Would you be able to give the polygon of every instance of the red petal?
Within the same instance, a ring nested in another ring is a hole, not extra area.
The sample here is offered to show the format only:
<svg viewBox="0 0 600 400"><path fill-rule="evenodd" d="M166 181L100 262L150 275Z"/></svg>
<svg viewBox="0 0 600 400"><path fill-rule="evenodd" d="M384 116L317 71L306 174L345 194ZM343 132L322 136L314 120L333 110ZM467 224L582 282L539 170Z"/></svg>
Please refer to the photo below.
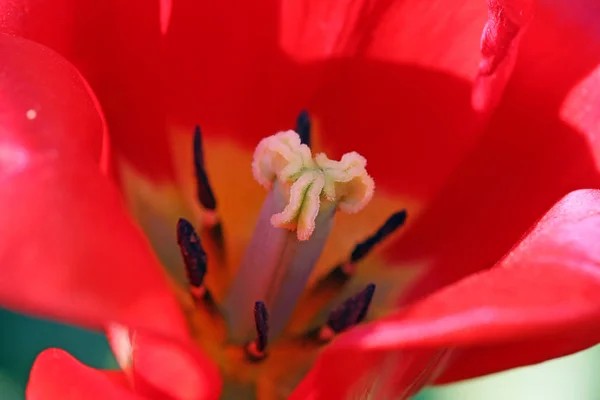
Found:
<svg viewBox="0 0 600 400"><path fill-rule="evenodd" d="M135 394L128 388L119 383L124 381L124 375L115 371L99 371L82 364L66 352L60 349L49 349L42 352L37 358L31 371L26 393L27 400L104 400L108 399L123 400L141 400L142 398Z"/></svg>
<svg viewBox="0 0 600 400"><path fill-rule="evenodd" d="M450 348L467 349L467 355L475 349L485 346L481 354L496 355L502 348L516 351L506 353L498 360L480 363L482 370L471 369L462 376L491 372L499 368L506 368L533 363L567 354L594 345L600 341L600 248L597 243L600 226L600 190L580 190L572 193L560 201L510 253L494 268L468 277L380 321L356 329L343 336L330 347L328 351L349 353L397 348Z"/></svg>
<svg viewBox="0 0 600 400"><path fill-rule="evenodd" d="M469 274L492 265L513 246L532 224L563 196L576 189L600 186L600 151L598 146L600 129L600 114L596 106L600 93L600 75L597 70L600 59L600 33L593 21L600 19L600 11L592 0L541 2L535 9L535 14L522 39L514 73L478 147L456 171L445 189L395 246L389 247L400 263L409 265L424 259L429 260L429 271L406 300L415 299Z"/></svg>
<svg viewBox="0 0 600 400"><path fill-rule="evenodd" d="M337 155L343 151L357 150L369 159L369 169L381 188L426 200L434 195L483 127L483 120L470 108L470 80L476 73L480 57L478 43L487 15L484 1L431 1L416 0L375 2L340 0L324 2L317 0L269 1L262 8L241 0L226 2L175 1L169 30L166 37L169 67L169 110L172 123L182 125L191 133L192 123L200 121L207 135L221 135L237 139L253 147L259 138L293 126L298 111L306 106L317 118L324 146Z"/></svg>
<svg viewBox="0 0 600 400"><path fill-rule="evenodd" d="M132 363L133 383L137 391L153 398L166 398L176 400L218 400L221 390L221 381L219 373L215 366L201 354L194 345L185 346L156 336L146 335L138 332L133 335L133 354Z"/></svg>
<svg viewBox="0 0 600 400"><path fill-rule="evenodd" d="M77 67L92 86L103 106L109 125L115 150L137 169L157 179L170 178L171 162L165 130L163 108L161 104L161 56L160 52L161 26L167 23L169 2L135 0L124 2L116 0L99 2L92 0L0 0L0 31L21 36L40 43L57 51ZM159 4L163 15L159 19Z"/></svg>
<svg viewBox="0 0 600 400"><path fill-rule="evenodd" d="M77 71L57 54L40 45L21 39L0 35L0 57L3 61L0 85L0 175L4 189L0 195L0 233L0 264L3 270L0 285L0 304L18 310L100 327L113 320L129 326L149 328L167 334L188 335L183 316L147 243L127 214L116 189L98 170L103 124L93 96Z"/></svg>
<svg viewBox="0 0 600 400"><path fill-rule="evenodd" d="M446 351L428 350L410 350L412 351L344 353L325 353L316 365L294 391L289 400L335 400L362 399L368 393L371 399L406 399L414 395L425 385L437 376L440 369L444 368L447 355Z"/></svg>

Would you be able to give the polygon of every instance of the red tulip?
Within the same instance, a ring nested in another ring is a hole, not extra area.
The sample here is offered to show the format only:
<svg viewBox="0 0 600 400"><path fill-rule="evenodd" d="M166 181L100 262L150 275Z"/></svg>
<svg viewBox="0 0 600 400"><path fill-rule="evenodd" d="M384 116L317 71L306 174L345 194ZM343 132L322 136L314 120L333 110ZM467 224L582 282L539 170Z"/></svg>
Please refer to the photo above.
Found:
<svg viewBox="0 0 600 400"><path fill-rule="evenodd" d="M0 303L14 309L106 330L123 372L93 370L56 348L41 353L31 371L28 399L111 398L213 399L222 396L306 399L405 398L427 384L459 380L555 358L589 347L599 342L600 249L594 241L600 226L596 96L599 10L589 2L474 1L326 2L181 2L5 1L0 0L0 176L3 180L0 259L5 271L0 286ZM264 194L251 176L252 149L263 137L290 128L299 110L307 108L296 128L311 148L298 144L293 133L262 141L255 153L254 175L270 191L254 231ZM372 201L359 215L340 215L336 210L358 211L370 197L372 188L361 157L351 154L338 163L305 155L325 149L332 158L354 149L368 160L367 170L378 186ZM279 195L293 204L272 220L283 208ZM145 239L129 215L147 232ZM190 135L199 121L203 132ZM408 225L394 234L408 214Z"/></svg>

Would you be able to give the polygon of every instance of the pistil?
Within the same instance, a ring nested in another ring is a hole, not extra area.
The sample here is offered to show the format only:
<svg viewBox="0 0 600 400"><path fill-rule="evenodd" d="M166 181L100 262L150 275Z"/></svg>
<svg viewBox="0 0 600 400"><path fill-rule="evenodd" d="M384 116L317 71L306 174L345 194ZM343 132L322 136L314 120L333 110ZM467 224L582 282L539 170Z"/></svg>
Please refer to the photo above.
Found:
<svg viewBox="0 0 600 400"><path fill-rule="evenodd" d="M295 131L286 131L263 139L256 148L252 168L256 180L269 191L262 208L253 236L244 256L225 303L231 338L238 342L247 341L252 333L253 320L249 306L260 299L270 311L270 336L274 338L281 334L303 290L328 238L336 210L352 213L361 210L371 199L375 184L365 170L366 160L357 153L347 153L338 161L330 160L323 154L319 154L313 159L310 149Z"/></svg>

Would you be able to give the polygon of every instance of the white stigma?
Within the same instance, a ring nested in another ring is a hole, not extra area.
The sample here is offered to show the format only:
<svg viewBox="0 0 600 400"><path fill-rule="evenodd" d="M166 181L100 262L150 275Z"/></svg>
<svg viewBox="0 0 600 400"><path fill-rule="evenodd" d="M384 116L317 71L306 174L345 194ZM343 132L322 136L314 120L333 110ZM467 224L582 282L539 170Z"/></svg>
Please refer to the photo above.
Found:
<svg viewBox="0 0 600 400"><path fill-rule="evenodd" d="M340 161L331 160L323 153L317 154L313 160L310 148L301 142L299 135L292 130L275 134L262 140L255 150L252 168L255 179L263 186L269 190L273 188L273 183L277 181L287 200L284 210L271 216L271 224L276 227L289 229L296 232L298 240L304 241L309 239L315 229L317 217L321 208L336 207L343 212L352 213L358 212L368 204L374 193L374 180L366 173L366 159L355 152L344 154Z"/></svg>

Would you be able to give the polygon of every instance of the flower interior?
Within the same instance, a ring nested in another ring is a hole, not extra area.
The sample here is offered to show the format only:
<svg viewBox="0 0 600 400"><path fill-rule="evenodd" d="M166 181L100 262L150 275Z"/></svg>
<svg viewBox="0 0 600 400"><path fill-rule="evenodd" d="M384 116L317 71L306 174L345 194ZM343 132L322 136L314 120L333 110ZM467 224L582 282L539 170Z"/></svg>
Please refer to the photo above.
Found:
<svg viewBox="0 0 600 400"><path fill-rule="evenodd" d="M394 213L374 232L365 232L365 236L348 255L340 254L340 262L311 283L310 279L330 234L336 216L339 212L353 214L361 211L373 198L375 183L366 171L366 159L356 152L345 153L339 161L329 159L324 153L313 155L311 149L311 120L304 110L298 118L295 131L284 131L263 139L255 149L251 168L255 179L267 192L250 241L237 268L228 265L225 231L205 163L202 135L199 127L195 129L193 147L198 200L204 212L198 230L186 218L179 219L176 229L177 241L186 270L188 290L180 296L197 341L221 368L225 381L224 398L256 397L262 399L285 398L308 371L321 350L341 333L368 319L370 306L378 291L374 282L368 282L348 296L342 297L356 273L356 265L380 243L404 224L407 216L405 209Z"/></svg>

